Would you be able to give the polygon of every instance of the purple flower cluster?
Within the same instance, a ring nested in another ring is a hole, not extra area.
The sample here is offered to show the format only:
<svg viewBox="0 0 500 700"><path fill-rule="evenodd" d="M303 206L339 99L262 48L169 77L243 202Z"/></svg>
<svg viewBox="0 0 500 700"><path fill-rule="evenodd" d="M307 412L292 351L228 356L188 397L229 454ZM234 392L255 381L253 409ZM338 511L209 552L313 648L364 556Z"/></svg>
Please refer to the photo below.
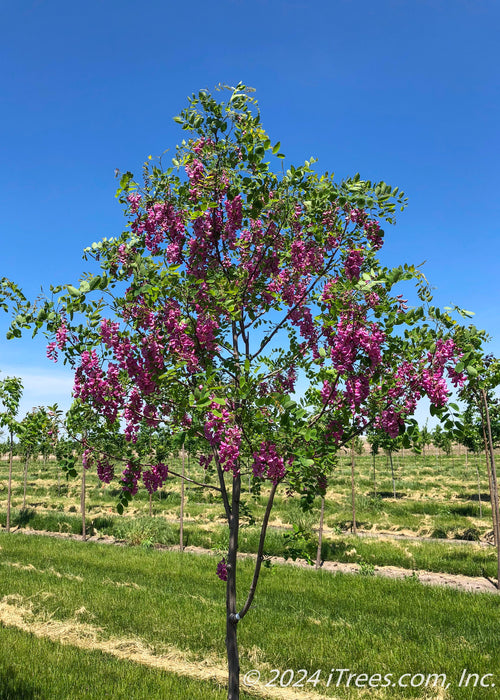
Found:
<svg viewBox="0 0 500 700"><path fill-rule="evenodd" d="M89 469L92 463L92 458L93 454L91 449L87 448L83 451L82 456L82 466L87 470Z"/></svg>
<svg viewBox="0 0 500 700"><path fill-rule="evenodd" d="M168 468L164 463L159 463L148 470L143 472L142 477L143 481L148 493L152 494L162 487L168 476Z"/></svg>
<svg viewBox="0 0 500 700"><path fill-rule="evenodd" d="M283 458L278 455L276 445L267 441L261 443L259 451L253 454L253 460L252 470L255 477L261 478L266 477L276 484L285 476L286 470Z"/></svg>
<svg viewBox="0 0 500 700"><path fill-rule="evenodd" d="M349 280L359 280L361 268L364 261L364 258L360 250L352 249L349 253L345 262L344 270L346 275Z"/></svg>
<svg viewBox="0 0 500 700"><path fill-rule="evenodd" d="M216 575L223 581L227 581L228 577L228 575L227 566L226 561L224 557L222 560L218 562L216 571Z"/></svg>
<svg viewBox="0 0 500 700"><path fill-rule="evenodd" d="M240 427L234 423L234 417L226 407L222 408L214 403L208 413L204 428L205 437L212 447L216 448L218 452L219 463L225 471L232 471L235 477L239 473L239 463L240 449L242 433ZM220 415L213 413L215 409Z"/></svg>
<svg viewBox="0 0 500 700"><path fill-rule="evenodd" d="M113 480L114 476L114 468L107 457L103 457L103 458L97 461L97 474L99 479L104 483L109 484Z"/></svg>
<svg viewBox="0 0 500 700"><path fill-rule="evenodd" d="M141 472L140 466L136 464L128 462L125 469L122 473L122 476L120 480L122 490L132 496L136 494L138 489L138 482Z"/></svg>

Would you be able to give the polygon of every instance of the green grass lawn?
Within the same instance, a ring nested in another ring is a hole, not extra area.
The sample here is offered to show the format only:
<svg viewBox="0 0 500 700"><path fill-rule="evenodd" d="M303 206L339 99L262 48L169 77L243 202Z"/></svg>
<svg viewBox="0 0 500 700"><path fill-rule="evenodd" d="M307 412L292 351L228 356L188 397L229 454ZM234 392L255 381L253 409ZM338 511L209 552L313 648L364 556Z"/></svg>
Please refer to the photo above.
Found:
<svg viewBox="0 0 500 700"><path fill-rule="evenodd" d="M393 674L394 679L405 673L446 673L450 685L445 698L497 698L495 689L481 688L480 695L471 695L471 688L457 688L462 669L482 675L491 673L500 684L500 638L498 634L500 596L462 593L447 589L424 586L412 580L398 581L276 566L263 571L254 605L239 627L242 674L256 668L265 680L271 680L271 669L322 671L316 691L331 697L356 698L364 696L361 690L344 686L325 688L327 670L349 668L354 674ZM225 665L224 634L224 584L215 576L216 558L136 548L121 548L32 536L0 534L0 602L8 595L15 605L31 609L31 619L82 623L98 630L97 639L136 639L159 655L173 647L190 662ZM157 688L141 697L164 698L222 698L216 686L198 682L186 691L188 679L151 671L130 662L110 660L103 653L63 647L8 629L0 630L9 650L0 663L0 674L26 686L28 693L45 692L26 697L64 698L64 677L66 666L75 683L85 685L90 668L96 669L96 689L117 688ZM378 689L375 697L435 697L418 687ZM240 604L251 577L252 563L242 561L239 574ZM38 650L50 660L37 666L34 660Z"/></svg>
<svg viewBox="0 0 500 700"><path fill-rule="evenodd" d="M172 700L225 700L228 691L214 683L199 681L115 658L99 651L82 650L40 638L15 629L0 626L0 700L70 700L112 698L116 700L141 700L158 698ZM241 698L249 698L246 693Z"/></svg>

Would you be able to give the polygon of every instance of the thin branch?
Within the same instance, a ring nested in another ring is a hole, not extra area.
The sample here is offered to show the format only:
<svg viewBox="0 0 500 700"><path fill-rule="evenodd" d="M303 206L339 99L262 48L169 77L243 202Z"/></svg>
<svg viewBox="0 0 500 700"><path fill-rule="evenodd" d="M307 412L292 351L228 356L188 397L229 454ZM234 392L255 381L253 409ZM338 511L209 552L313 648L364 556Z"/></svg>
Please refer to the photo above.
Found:
<svg viewBox="0 0 500 700"><path fill-rule="evenodd" d="M217 470L220 486L220 490L227 519L229 524L231 519L231 508L229 502L227 491L224 479L224 474L219 461L215 448L212 448L213 453L216 464Z"/></svg>
<svg viewBox="0 0 500 700"><path fill-rule="evenodd" d="M267 527L271 511L276 490L279 482L272 485L264 517L262 524L258 550L254 573L248 596L246 601L242 609L239 613L239 619L242 619L248 611L252 603L256 590L263 559L263 551Z"/></svg>
<svg viewBox="0 0 500 700"><path fill-rule="evenodd" d="M220 492L222 490L217 486L197 481L177 473L169 469L167 474L177 477L186 481L202 487L212 489ZM152 465L143 465L146 466L154 466Z"/></svg>

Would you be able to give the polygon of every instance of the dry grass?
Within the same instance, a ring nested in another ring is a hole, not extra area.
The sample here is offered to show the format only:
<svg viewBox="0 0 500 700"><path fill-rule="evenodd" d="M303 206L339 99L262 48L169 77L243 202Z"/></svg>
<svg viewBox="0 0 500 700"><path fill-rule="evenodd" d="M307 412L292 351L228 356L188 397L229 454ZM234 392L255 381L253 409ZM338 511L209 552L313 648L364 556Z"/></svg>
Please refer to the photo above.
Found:
<svg viewBox="0 0 500 700"><path fill-rule="evenodd" d="M23 570L35 572L41 574L48 574L56 576L58 578L65 578L71 580L83 581L83 578L81 576L68 573L61 573L57 571L51 567L48 569L40 569L30 564L26 565L17 562L3 561L1 565L9 566Z"/></svg>

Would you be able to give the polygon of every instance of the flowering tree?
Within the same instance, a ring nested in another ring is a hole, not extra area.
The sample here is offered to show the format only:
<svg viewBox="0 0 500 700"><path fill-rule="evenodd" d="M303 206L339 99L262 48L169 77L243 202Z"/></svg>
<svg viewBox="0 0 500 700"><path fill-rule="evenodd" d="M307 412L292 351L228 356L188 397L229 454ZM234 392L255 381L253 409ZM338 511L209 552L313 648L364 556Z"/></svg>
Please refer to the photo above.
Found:
<svg viewBox="0 0 500 700"><path fill-rule="evenodd" d="M128 172L121 177L118 195L126 210L129 226L119 237L95 242L84 253L100 262L100 274L87 274L78 285L53 288L60 301L20 305L9 334L16 337L22 327L45 328L52 337L47 354L55 361L59 352L75 369L74 397L94 410L103 431L122 420L127 438L118 507L121 512L136 492L141 478L148 489L162 484L169 472L166 463L141 464L133 447L142 424L200 437L206 446L200 462L215 467L219 482L205 485L220 495L229 527L229 549L216 571L226 583L226 642L229 670L228 698L239 698L239 663L236 628L250 609L259 579L266 530L276 491L281 486L310 500L326 491L328 472L338 449L370 427L382 429L393 438L402 432L420 397L426 394L438 408L447 402L447 376L456 385L464 380L454 369L460 354L451 338L425 327L423 310L408 310L403 298L392 291L397 282L415 280L423 291L425 282L418 270L407 265L391 270L382 268L377 257L385 236L380 221L392 223L396 206L405 206L404 194L384 184L362 180L359 175L337 184L329 174L318 176L312 169L313 160L275 174L284 156L262 128L255 98L239 84L224 103L205 91L191 97L188 107L175 119L188 134L168 169L150 159L144 165L142 186ZM238 606L236 582L241 481L248 468L268 496L252 583L243 604ZM99 477L107 482L113 478L113 462L109 455L94 455Z"/></svg>

